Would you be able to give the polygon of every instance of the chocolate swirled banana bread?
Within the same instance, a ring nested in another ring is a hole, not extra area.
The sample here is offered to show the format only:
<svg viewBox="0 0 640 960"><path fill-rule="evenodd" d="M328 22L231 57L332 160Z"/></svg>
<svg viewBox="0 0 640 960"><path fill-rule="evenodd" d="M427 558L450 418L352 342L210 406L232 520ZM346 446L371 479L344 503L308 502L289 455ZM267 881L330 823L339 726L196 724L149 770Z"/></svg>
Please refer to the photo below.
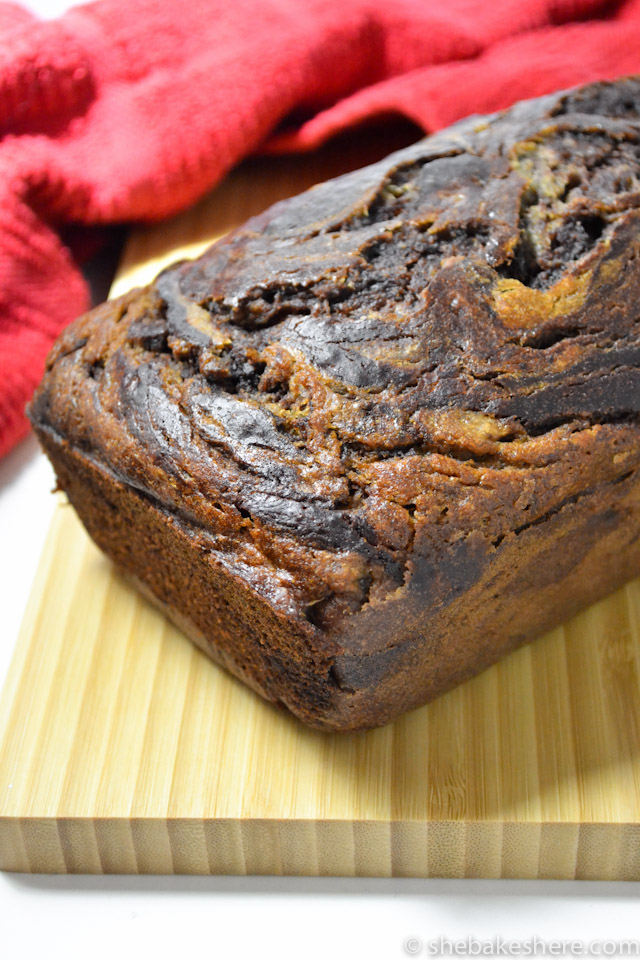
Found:
<svg viewBox="0 0 640 960"><path fill-rule="evenodd" d="M342 730L377 726L449 689L640 572L640 78L633 77L523 102L490 117L472 117L366 168L335 179L272 207L209 248L198 260L174 264L145 289L133 291L80 317L58 340L30 408L30 418L63 487L94 540L213 658L263 695L319 729Z"/></svg>

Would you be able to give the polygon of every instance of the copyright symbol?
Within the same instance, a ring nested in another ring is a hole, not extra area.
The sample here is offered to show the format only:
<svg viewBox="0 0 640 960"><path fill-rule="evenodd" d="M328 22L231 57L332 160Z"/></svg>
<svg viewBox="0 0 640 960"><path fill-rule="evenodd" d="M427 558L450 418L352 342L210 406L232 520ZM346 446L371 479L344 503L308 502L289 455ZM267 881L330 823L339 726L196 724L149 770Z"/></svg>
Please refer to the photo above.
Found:
<svg viewBox="0 0 640 960"><path fill-rule="evenodd" d="M422 943L420 939L416 937L408 937L404 942L404 949L407 954L412 955L416 955L420 952L422 947Z"/></svg>

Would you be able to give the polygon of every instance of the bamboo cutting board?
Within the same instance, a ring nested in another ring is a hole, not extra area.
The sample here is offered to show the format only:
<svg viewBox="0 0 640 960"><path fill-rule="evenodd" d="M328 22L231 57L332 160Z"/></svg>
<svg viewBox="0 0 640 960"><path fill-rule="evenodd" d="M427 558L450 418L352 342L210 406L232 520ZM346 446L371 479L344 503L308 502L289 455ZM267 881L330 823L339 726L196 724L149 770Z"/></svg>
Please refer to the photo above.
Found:
<svg viewBox="0 0 640 960"><path fill-rule="evenodd" d="M636 582L433 703L373 732L347 735L315 733L263 701L208 660L126 584L90 542L71 509L59 501L0 706L0 867L6 870L52 872L331 874L335 875L640 879L640 582ZM113 293L146 281L176 256L194 256L209 240L276 199L353 164L353 158L334 152L308 158L246 165L197 208L170 223L132 235Z"/></svg>

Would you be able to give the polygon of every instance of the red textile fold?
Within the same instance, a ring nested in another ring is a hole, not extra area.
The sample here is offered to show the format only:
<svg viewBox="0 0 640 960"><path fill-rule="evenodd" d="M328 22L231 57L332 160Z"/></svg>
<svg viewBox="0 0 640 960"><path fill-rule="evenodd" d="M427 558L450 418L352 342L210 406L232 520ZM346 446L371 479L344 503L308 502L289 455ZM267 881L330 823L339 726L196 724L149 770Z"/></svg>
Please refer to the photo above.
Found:
<svg viewBox="0 0 640 960"><path fill-rule="evenodd" d="M127 221L154 221L183 209L212 187L239 159L260 147L275 152L312 149L346 126L391 113L403 114L430 132L469 113L494 111L520 99L587 81L640 72L640 0L615 3L597 0L467 0L395 0L391 5L369 0L197 0L182 5L169 0L102 0L71 9L56 21L39 22L16 4L0 2L0 456L28 430L23 409L43 370L45 356L57 332L87 307L88 297L79 269L57 233L67 222L93 225ZM293 132L275 134L277 127L292 113L313 117Z"/></svg>

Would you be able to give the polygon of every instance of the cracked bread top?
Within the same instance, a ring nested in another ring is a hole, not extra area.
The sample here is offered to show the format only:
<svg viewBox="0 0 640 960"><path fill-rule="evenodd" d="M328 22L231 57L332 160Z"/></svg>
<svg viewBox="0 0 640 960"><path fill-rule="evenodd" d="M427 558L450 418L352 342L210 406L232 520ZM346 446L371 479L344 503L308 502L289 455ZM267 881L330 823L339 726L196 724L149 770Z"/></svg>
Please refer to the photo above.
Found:
<svg viewBox="0 0 640 960"><path fill-rule="evenodd" d="M59 338L31 407L32 421L53 431L184 524L196 541L290 617L338 644L351 614L401 600L420 570L421 590L432 572L431 602L441 603L461 592L502 543L600 485L624 478L638 466L640 230L640 78L627 78L525 102L494 116L470 118L362 170L328 181L253 218L193 261L174 264L144 290L136 290L83 316ZM467 545L469 563L446 564Z"/></svg>

